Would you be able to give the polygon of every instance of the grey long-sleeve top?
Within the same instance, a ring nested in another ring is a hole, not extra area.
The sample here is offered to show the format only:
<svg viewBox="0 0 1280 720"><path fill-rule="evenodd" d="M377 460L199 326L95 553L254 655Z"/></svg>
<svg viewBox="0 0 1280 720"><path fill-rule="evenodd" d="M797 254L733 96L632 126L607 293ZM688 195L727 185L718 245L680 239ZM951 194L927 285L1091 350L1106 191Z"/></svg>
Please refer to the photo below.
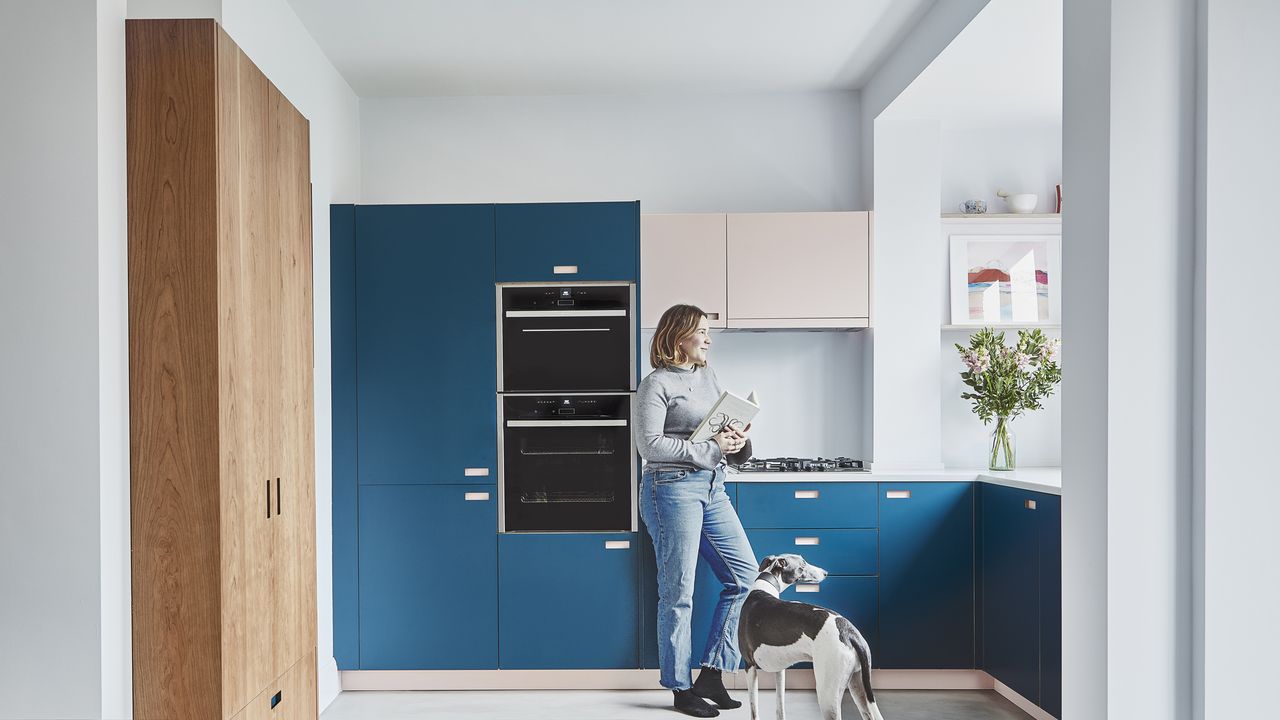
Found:
<svg viewBox="0 0 1280 720"><path fill-rule="evenodd" d="M723 461L736 466L751 456L751 443L749 439L741 450L726 457L713 439L696 443L687 439L715 403L722 391L714 372L706 366L687 370L674 367L656 369L641 381L637 391L634 436L639 453L646 463L646 470L699 469L714 469Z"/></svg>

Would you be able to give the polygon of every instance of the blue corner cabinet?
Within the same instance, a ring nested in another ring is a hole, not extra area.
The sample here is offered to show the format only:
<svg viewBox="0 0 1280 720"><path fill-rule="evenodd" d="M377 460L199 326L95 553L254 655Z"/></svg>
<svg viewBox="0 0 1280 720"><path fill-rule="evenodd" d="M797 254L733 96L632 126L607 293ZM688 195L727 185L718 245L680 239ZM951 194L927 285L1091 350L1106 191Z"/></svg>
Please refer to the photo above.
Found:
<svg viewBox="0 0 1280 720"><path fill-rule="evenodd" d="M982 667L991 675L1055 717L1061 717L1061 581L1060 498L1054 495L983 483L980 487L981 521L979 538L982 559L981 622Z"/></svg>
<svg viewBox="0 0 1280 720"><path fill-rule="evenodd" d="M962 669L975 667L974 642L974 530L973 483L965 482L879 484L880 646L875 664L882 668Z"/></svg>
<svg viewBox="0 0 1280 720"><path fill-rule="evenodd" d="M637 281L639 274L639 202L498 204L495 211L497 260L496 273L498 282Z"/></svg>
<svg viewBox="0 0 1280 720"><path fill-rule="evenodd" d="M358 399L358 472L360 484L468 483L484 477L496 481L496 299L494 287L494 209L492 205L375 205L355 207L355 330Z"/></svg>
<svg viewBox="0 0 1280 720"><path fill-rule="evenodd" d="M638 538L637 533L519 533L499 536L499 602L497 621L499 636L499 668L511 669L623 669L639 667Z"/></svg>
<svg viewBox="0 0 1280 720"><path fill-rule="evenodd" d="M498 631L494 621L498 611L496 487L489 485L420 485L394 484L362 486L359 491L359 626L360 670L457 669L494 669L498 667Z"/></svg>

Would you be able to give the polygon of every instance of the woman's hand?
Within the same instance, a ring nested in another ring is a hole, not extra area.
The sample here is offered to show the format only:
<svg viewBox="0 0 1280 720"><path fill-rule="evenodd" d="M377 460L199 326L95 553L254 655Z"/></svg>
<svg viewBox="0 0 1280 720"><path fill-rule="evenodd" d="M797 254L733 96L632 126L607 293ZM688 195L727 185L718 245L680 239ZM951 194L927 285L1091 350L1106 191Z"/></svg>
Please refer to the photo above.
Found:
<svg viewBox="0 0 1280 720"><path fill-rule="evenodd" d="M745 428L739 429L729 426L712 436L724 455L730 455L739 452L745 445L747 441L746 433L750 428L750 424Z"/></svg>

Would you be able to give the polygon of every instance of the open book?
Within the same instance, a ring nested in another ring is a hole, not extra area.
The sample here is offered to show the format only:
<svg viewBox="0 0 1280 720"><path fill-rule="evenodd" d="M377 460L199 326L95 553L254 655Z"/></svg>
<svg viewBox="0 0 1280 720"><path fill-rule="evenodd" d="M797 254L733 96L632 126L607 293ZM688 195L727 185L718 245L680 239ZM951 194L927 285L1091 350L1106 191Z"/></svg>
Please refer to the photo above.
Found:
<svg viewBox="0 0 1280 720"><path fill-rule="evenodd" d="M693 442L704 442L727 426L731 426L741 429L751 422L760 409L756 394L753 390L746 399L724 390L720 397L695 429L689 440Z"/></svg>

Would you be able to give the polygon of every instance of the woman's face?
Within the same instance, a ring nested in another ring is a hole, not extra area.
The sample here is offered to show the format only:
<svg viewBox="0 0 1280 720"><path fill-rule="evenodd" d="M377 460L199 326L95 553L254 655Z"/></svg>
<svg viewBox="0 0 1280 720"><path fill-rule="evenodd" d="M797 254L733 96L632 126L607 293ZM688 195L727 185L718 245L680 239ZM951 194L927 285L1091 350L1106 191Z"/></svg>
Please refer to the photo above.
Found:
<svg viewBox="0 0 1280 720"><path fill-rule="evenodd" d="M708 319L704 315L700 320L697 328L694 333L679 343L681 349L690 362L697 364L705 364L707 360L707 354L711 343Z"/></svg>

